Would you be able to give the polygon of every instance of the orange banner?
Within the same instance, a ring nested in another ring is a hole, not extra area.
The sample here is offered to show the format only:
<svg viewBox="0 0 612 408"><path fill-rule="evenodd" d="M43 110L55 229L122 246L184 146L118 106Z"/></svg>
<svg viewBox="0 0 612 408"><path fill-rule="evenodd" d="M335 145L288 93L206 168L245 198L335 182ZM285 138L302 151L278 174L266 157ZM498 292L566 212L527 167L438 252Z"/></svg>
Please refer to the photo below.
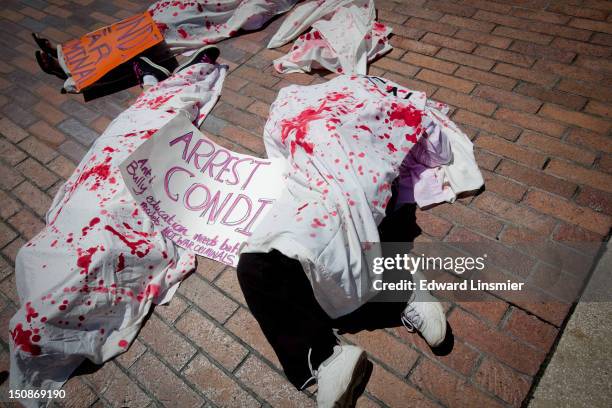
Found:
<svg viewBox="0 0 612 408"><path fill-rule="evenodd" d="M149 13L145 12L89 33L78 39L72 40L62 45L62 50L66 64L79 91L92 84L114 68L136 56L151 47L161 42L163 37Z"/></svg>

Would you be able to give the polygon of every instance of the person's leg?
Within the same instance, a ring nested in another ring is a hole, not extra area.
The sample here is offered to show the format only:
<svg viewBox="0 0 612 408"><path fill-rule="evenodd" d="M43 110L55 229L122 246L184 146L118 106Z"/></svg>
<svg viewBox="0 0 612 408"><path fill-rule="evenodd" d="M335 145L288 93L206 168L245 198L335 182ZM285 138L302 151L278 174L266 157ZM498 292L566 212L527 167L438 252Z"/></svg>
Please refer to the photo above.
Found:
<svg viewBox="0 0 612 408"><path fill-rule="evenodd" d="M316 301L310 283L298 261L287 257L275 250L269 253L245 253L241 255L237 268L238 279L247 303L268 341L273 348L290 382L300 389L312 374L308 365L308 350L312 349L310 361L314 370L328 357L332 354L337 341L332 329L332 321Z"/></svg>

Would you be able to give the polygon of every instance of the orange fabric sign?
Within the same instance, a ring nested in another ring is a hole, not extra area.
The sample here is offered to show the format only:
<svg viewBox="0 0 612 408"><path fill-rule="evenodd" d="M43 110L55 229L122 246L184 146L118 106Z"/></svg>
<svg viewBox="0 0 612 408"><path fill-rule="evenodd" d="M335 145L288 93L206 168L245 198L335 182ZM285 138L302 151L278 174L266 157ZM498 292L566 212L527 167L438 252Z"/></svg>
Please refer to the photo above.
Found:
<svg viewBox="0 0 612 408"><path fill-rule="evenodd" d="M62 46L62 50L66 64L79 91L92 84L114 68L136 56L142 52L162 41L163 37L148 11L89 33L82 37L68 42Z"/></svg>

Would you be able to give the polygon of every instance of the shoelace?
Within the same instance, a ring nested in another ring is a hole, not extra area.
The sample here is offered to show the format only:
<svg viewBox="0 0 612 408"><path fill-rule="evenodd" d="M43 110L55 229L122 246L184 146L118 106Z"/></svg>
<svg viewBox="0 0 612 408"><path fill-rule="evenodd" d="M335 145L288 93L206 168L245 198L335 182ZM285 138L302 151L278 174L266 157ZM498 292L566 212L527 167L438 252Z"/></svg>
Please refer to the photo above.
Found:
<svg viewBox="0 0 612 408"><path fill-rule="evenodd" d="M401 319L402 323L406 329L410 332L414 332L420 328L422 324L422 316L416 312L416 310L410 305L402 312Z"/></svg>
<svg viewBox="0 0 612 408"><path fill-rule="evenodd" d="M302 390L313 380L317 380L318 370L314 370L312 367L311 358L312 348L309 348L308 357L308 366L312 376L306 380L306 381L300 388L300 390Z"/></svg>

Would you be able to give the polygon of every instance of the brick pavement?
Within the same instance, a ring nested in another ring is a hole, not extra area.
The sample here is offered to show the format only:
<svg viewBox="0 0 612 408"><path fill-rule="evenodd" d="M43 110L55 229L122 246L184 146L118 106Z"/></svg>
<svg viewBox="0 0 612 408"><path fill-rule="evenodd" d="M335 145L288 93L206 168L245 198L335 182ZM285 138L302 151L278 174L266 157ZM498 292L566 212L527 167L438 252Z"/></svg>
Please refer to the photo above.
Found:
<svg viewBox="0 0 612 408"><path fill-rule="evenodd" d="M610 142L612 82L612 1L594 0L462 0L376 0L380 20L392 26L394 51L371 65L370 73L384 76L454 106L453 118L475 141L477 157L486 179L485 193L416 213L422 240L493 239L510 245L518 240L532 238L553 241L607 241L612 214L612 146ZM44 214L54 194L99 133L140 91L134 88L90 103L59 93L60 81L40 73L33 57L32 30L60 42L144 9L146 0L3 0L0 12L0 278L0 371L8 368L7 324L17 305L13 264L17 250L42 227ZM61 406L95 406L313 406L312 394L296 393L283 377L277 360L245 305L233 269L202 259L196 272L186 280L169 306L157 308L128 352L94 372L71 379L65 387L72 399ZM448 304L448 318L455 335L455 349L447 356L435 357L418 337L398 329L363 332L346 339L364 346L371 354L376 366L360 407L393 406L521 406L558 335L569 310L565 307L518 306L493 297L490 303ZM203 127L217 142L239 151L263 154L261 132L269 106L280 88L291 83L309 84L323 81L332 76L275 74L270 63L289 49L267 50L264 46L281 21L277 20L264 30L220 43L222 59L232 67L222 97Z"/></svg>

